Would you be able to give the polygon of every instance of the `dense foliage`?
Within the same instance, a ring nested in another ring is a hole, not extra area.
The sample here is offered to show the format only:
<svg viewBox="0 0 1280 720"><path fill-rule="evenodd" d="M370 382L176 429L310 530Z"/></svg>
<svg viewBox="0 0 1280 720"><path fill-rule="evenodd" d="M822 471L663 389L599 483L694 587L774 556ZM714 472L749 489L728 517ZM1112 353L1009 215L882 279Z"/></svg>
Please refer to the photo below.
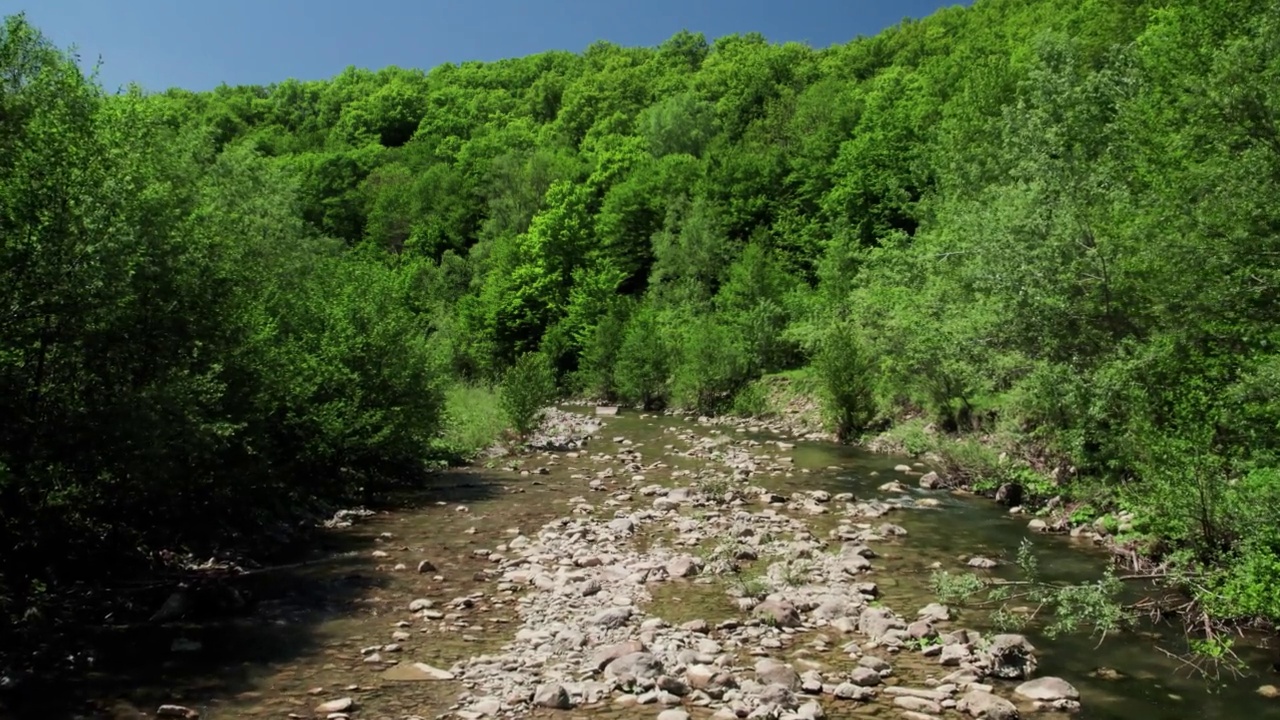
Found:
<svg viewBox="0 0 1280 720"><path fill-rule="evenodd" d="M909 417L1006 447L1018 465L989 471L1136 511L1134 534L1187 570L1205 605L1221 616L1280 616L1280 138L1280 6L1271 0L981 0L829 49L770 43L756 33L714 41L683 31L654 49L612 46L421 70L349 70L330 81L106 96L19 19L9 20L0 47L0 181L4 315L0 344L0 507L7 548L3 595L13 604L65 571L46 560L179 542L198 548L373 473L398 473L430 456L446 386L552 374L563 392L723 412L763 374L814 366L835 429L847 437ZM506 394L522 431L540 389L526 398Z"/></svg>

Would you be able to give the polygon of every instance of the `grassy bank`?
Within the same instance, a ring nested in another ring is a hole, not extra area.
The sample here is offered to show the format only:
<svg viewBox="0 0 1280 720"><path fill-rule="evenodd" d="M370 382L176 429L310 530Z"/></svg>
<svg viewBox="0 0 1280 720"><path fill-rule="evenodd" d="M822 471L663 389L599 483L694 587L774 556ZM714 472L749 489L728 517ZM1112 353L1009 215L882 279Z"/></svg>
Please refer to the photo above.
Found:
<svg viewBox="0 0 1280 720"><path fill-rule="evenodd" d="M444 417L443 428L434 448L434 454L447 461L460 464L472 460L501 440L510 427L510 421L502 406L498 391L488 386L458 383L449 387L444 394Z"/></svg>
<svg viewBox="0 0 1280 720"><path fill-rule="evenodd" d="M1189 460L1200 456L1183 446L1165 451L1166 466L1147 466L1150 475L1131 471L1118 478L1077 468L1071 457L1046 445L1043 433L1002 431L945 432L917 412L894 416L881 412L858 442L875 451L922 458L935 469L944 485L988 496L1006 505L1019 507L1038 531L1088 535L1184 591L1194 602L1194 608L1183 608L1212 623L1270 625L1280 616L1277 564L1265 545L1275 527L1262 522L1271 508L1251 508L1248 504L1266 496L1275 478L1266 468L1232 476L1220 465L1196 465ZM840 410L811 369L757 381L768 393L748 389L749 404L734 403L749 416L786 421L787 408L810 408L809 419L821 418L827 431L834 431ZM802 424L792 430L808 434L812 427Z"/></svg>

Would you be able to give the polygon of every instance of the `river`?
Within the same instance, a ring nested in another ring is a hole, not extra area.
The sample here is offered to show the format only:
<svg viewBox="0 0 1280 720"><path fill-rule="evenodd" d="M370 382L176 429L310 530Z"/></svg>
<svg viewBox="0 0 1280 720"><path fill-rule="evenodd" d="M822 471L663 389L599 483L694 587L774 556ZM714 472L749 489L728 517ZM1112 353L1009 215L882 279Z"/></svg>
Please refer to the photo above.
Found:
<svg viewBox="0 0 1280 720"><path fill-rule="evenodd" d="M727 442L758 441L750 452L775 470L755 473L750 482L782 494L818 490L853 493L858 499L893 497L878 487L895 478L908 486L912 498L934 498L937 507L904 509L883 518L907 529L906 537L876 547L879 556L869 577L879 586L884 603L908 618L933 599L927 586L931 565L963 572L965 557L981 555L1006 561L993 573L1013 579L1012 559L1023 538L1032 540L1045 580L1080 581L1098 577L1108 558L1085 540L1028 532L1026 521L981 498L916 488L916 479L893 468L912 461L828 443L802 441L780 449L769 435L626 412L612 418L577 458L557 451L447 472L432 489L400 496L377 514L348 528L328 532L313 556L334 559L256 579L250 589L258 600L253 615L210 623L136 628L100 636L94 670L20 710L20 717L144 718L166 703L195 709L203 719L309 717L320 702L352 697L351 718L432 718L454 707L462 687L455 681L388 682L385 668L397 660L447 668L459 660L499 651L521 625L518 598L494 592L493 562L483 553L568 513L570 498L585 497L599 506L603 493L589 493L589 453L641 452L647 465L661 459L669 467L644 469L644 483L672 484L671 472L707 467L706 459L680 455L690 438L724 432ZM1080 690L1082 710L1074 716L1091 720L1152 720L1280 718L1280 700L1264 698L1254 690L1270 682L1270 657L1259 651L1247 652L1251 675L1210 682L1156 648L1179 649L1177 635L1146 630L1097 639L1079 636L1046 638L1028 631L1041 663L1036 676L1060 676ZM651 588L652 599L641 609L675 623L699 617L713 623L736 612L722 584L666 583ZM948 672L904 651L894 662L894 681L915 684ZM534 714L569 717L656 717L656 706L621 708L608 704ZM897 717L897 709L884 697L856 708L822 699L828 717ZM962 611L946 626L985 629L986 618L976 611ZM422 620L406 610L413 599L428 599L433 607ZM836 521L826 515L809 518L820 538ZM435 570L415 572L421 559L429 559ZM997 683L997 693L1009 698L1009 688Z"/></svg>

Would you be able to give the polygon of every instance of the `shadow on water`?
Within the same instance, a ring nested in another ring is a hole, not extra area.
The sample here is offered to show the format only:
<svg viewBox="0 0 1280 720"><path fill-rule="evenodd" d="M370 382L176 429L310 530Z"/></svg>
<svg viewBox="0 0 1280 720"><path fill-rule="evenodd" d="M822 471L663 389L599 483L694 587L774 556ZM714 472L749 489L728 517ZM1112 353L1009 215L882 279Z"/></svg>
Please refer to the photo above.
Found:
<svg viewBox="0 0 1280 720"><path fill-rule="evenodd" d="M187 615L170 622L149 622L145 616L128 621L76 629L76 645L90 648L91 666L75 677L33 677L1 700L0 718L71 718L120 720L150 717L162 703L194 708L204 717L218 717L217 704L227 701L254 701L262 693L265 679L303 658L325 654L339 639L330 625L338 618L378 613L380 595L415 573L418 551L430 552L435 548L401 546L395 536L385 538L387 519L431 507L483 503L504 493L505 484L495 475L459 470L433 474L423 487L401 489L377 498L370 508L377 514L348 528L320 529L299 548L281 551L278 565L255 570L188 594ZM390 574L371 557L376 549L394 555L402 551L407 570ZM225 597L229 591L249 602L238 612L221 612L211 594ZM310 703L292 700L292 711L309 712ZM166 587L156 597L157 607L171 592Z"/></svg>

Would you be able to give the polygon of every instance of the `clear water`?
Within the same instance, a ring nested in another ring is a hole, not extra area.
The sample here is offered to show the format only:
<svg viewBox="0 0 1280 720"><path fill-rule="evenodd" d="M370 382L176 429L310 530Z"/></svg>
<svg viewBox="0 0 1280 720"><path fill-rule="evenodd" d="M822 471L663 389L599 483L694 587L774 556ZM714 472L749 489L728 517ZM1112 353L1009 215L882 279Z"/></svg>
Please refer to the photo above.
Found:
<svg viewBox="0 0 1280 720"><path fill-rule="evenodd" d="M599 468L588 460L552 454L524 459L524 468L548 467L547 475L524 475L504 469L471 468L444 475L435 488L397 499L394 507L350 529L333 532L315 552L318 557L352 551L352 555L295 570L265 575L251 589L260 601L254 616L207 625L152 627L92 635L99 650L95 673L46 691L12 717L148 718L160 703L175 703L198 709L206 719L307 716L320 701L351 696L358 702L355 718L431 717L448 709L462 688L451 682L391 683L381 677L381 668L362 662L361 648L390 642L398 620L414 622L397 659L441 666L500 647L520 625L513 600L488 596L457 625L416 621L406 609L411 598L430 598L444 612L449 600L478 591L493 592L494 584L473 577L491 565L472 551L501 544L513 527L528 533L568 511L567 499L584 494L586 481L569 477ZM1040 651L1040 674L1061 676L1082 691L1082 717L1091 720L1226 720L1280 717L1280 702L1256 694L1257 686L1280 681L1269 676L1272 657L1261 650L1245 654L1253 669L1251 676L1211 683L1156 648L1179 649L1178 634L1147 631L1105 638L1030 636ZM1011 560L1024 537L1032 540L1045 578L1077 582L1099 576L1108 560L1103 552L1079 540L1028 533L1025 521L980 498L912 489L941 501L939 508L900 512L885 518L908 529L908 537L882 546L874 577L888 605L907 615L932 600L927 587L931 564L962 570L964 558L976 554ZM752 482L785 493L806 488L852 493L861 498L882 496L877 487L893 478L916 484L892 469L906 460L827 443L801 442L790 451L763 444L756 453L791 456L792 472L756 476ZM721 432L673 418L646 418L626 413L610 419L590 452L615 449L607 439L618 434L632 440L649 463L659 457L665 444L681 445L674 431ZM670 620L728 617L733 611L719 586L669 584L656 589L650 610ZM892 661L906 683L943 673L906 653ZM584 708L559 714L565 717L654 717L657 709ZM886 702L854 710L827 704L830 717L897 716ZM798 645L794 653L838 669L845 660L838 652L813 652ZM172 653L169 646L178 637L202 643L198 652ZM984 627L985 618L975 611L959 616L957 626ZM435 563L442 581L412 569L424 557ZM698 460L667 458L673 466L697 466ZM662 471L647 471L645 481L664 482ZM1122 676L1114 679L1099 667L1119 670ZM371 557L374 549L388 553L386 560ZM409 570L391 569L401 561Z"/></svg>

